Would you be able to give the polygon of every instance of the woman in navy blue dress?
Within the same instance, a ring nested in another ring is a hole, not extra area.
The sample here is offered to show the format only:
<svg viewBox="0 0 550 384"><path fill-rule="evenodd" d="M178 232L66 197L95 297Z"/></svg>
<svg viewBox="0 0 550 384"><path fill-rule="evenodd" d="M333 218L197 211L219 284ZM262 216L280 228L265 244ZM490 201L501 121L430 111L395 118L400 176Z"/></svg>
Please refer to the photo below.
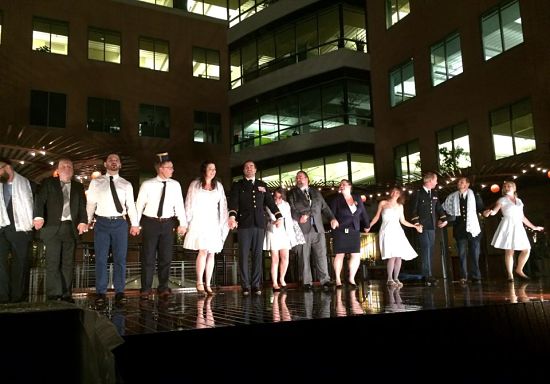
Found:
<svg viewBox="0 0 550 384"><path fill-rule="evenodd" d="M346 253L350 254L348 266L349 273L348 282L351 288L355 288L355 276L360 264L360 240L361 228L365 231L369 226L369 218L359 195L351 195L351 190L352 186L349 180L344 179L340 182L339 191L339 195L332 200L330 207L339 224L337 228L333 230L333 248L335 255L333 262L333 267L335 272L336 288L342 288L341 277L341 273L343 264L343 260Z"/></svg>

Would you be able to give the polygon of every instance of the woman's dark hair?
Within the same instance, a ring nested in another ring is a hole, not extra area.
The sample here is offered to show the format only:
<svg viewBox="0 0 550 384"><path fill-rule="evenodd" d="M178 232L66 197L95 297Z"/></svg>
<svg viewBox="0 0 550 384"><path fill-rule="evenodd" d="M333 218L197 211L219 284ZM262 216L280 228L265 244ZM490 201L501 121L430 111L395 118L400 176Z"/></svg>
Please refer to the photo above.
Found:
<svg viewBox="0 0 550 384"><path fill-rule="evenodd" d="M405 197L403 192L403 188L397 185L396 185L392 187L390 191L397 190L400 192L400 196L398 197L397 202L402 205L404 205L405 201Z"/></svg>
<svg viewBox="0 0 550 384"><path fill-rule="evenodd" d="M279 187L274 190L273 194L277 193L281 194L283 200L286 200L286 192L284 188L283 187Z"/></svg>
<svg viewBox="0 0 550 384"><path fill-rule="evenodd" d="M205 178L208 165L211 164L215 165L214 161L206 160L201 163L200 168L200 177L199 179L202 187L206 187L206 178ZM217 185L217 183L219 180L217 176L216 176L212 179L211 183L211 187L212 189L216 189Z"/></svg>

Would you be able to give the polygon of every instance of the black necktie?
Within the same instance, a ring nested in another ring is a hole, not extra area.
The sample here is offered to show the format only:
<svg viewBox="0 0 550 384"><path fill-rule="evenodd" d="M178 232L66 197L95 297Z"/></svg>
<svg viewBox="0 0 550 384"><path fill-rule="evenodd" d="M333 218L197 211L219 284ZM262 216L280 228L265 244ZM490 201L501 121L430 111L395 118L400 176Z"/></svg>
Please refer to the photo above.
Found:
<svg viewBox="0 0 550 384"><path fill-rule="evenodd" d="M162 181L163 185L162 192L158 208L157 213L157 217L160 218L162 217L164 200L165 200L166 186L166 181Z"/></svg>
<svg viewBox="0 0 550 384"><path fill-rule="evenodd" d="M123 211L123 209L117 194L113 179L113 176L109 176L110 180L110 186L111 194L112 194L115 206L118 213L122 213Z"/></svg>

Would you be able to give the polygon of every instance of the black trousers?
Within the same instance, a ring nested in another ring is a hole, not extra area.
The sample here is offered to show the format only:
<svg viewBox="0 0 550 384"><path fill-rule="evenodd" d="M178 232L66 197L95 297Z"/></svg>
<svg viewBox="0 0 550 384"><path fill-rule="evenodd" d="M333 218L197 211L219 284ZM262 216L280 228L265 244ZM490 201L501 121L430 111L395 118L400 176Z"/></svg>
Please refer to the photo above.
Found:
<svg viewBox="0 0 550 384"><path fill-rule="evenodd" d="M149 291L152 287L155 266L158 262L158 292L168 289L170 267L173 255L174 233L174 229L177 223L175 218L162 221L152 218L146 216L142 216L141 224L143 233L143 250L141 254L141 291Z"/></svg>
<svg viewBox="0 0 550 384"><path fill-rule="evenodd" d="M30 256L29 251L32 238L32 231L16 231L13 224L8 226L0 228L0 302L20 302L26 299L28 292L28 286L30 270ZM11 263L8 262L9 255L11 252Z"/></svg>
<svg viewBox="0 0 550 384"><path fill-rule="evenodd" d="M262 284L263 250L264 234L265 232L263 228L252 227L250 228L238 228L239 254L239 272L241 280L241 285L243 289L252 287L257 288L261 288ZM249 255L250 253L251 265L251 276L249 272Z"/></svg>
<svg viewBox="0 0 550 384"><path fill-rule="evenodd" d="M56 234L49 238L43 240L46 247L46 294L48 297L71 296L74 268L75 248L76 240L74 237L72 227L72 221L63 221L60 226Z"/></svg>

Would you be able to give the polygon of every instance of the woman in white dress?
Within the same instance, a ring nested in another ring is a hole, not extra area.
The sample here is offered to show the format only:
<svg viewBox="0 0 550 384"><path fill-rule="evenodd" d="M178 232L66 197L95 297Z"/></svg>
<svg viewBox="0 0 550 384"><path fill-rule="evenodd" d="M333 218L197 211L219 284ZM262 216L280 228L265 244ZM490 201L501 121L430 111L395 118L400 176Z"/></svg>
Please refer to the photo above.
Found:
<svg viewBox="0 0 550 384"><path fill-rule="evenodd" d="M204 161L200 167L201 176L190 183L185 201L185 208L188 224L188 230L183 245L185 249L198 250L196 262L196 287L198 293L212 295L213 293L210 284L215 262L215 253L221 252L228 232L227 221L228 217L227 202L223 186L216 177L216 165L211 161Z"/></svg>
<svg viewBox="0 0 550 384"><path fill-rule="evenodd" d="M273 193L274 201L283 217L283 225L278 227L274 224L276 220L275 216L270 211L266 206L266 212L269 217L264 240L264 250L269 250L271 254L271 277L274 291L276 292L286 288L285 278L289 262L289 250L296 245L305 243L304 237L298 225L294 225L289 204L285 199L285 193L283 188L279 187Z"/></svg>
<svg viewBox="0 0 550 384"><path fill-rule="evenodd" d="M387 260L387 286L403 286L398 278L402 263L402 260L411 260L418 256L410 244L403 230L401 224L408 227L415 228L420 234L422 231L422 224L413 224L404 219L404 214L402 192L401 188L395 187L390 191L390 196L388 200L382 200L379 204L375 217L371 221L369 229L382 217L382 224L379 233L379 242L382 260Z"/></svg>
<svg viewBox="0 0 550 384"><path fill-rule="evenodd" d="M494 208L483 212L484 217L493 216L502 208L502 218L495 232L491 243L495 248L504 249L506 273L508 281L513 281L513 274L514 254L516 250L520 251L515 272L519 278L528 279L528 276L523 272L523 268L528 260L531 246L525 229L523 224L535 231L543 231L544 228L533 224L524 216L523 209L523 203L517 196L515 183L507 181L503 183L502 191L503 197L499 198Z"/></svg>

